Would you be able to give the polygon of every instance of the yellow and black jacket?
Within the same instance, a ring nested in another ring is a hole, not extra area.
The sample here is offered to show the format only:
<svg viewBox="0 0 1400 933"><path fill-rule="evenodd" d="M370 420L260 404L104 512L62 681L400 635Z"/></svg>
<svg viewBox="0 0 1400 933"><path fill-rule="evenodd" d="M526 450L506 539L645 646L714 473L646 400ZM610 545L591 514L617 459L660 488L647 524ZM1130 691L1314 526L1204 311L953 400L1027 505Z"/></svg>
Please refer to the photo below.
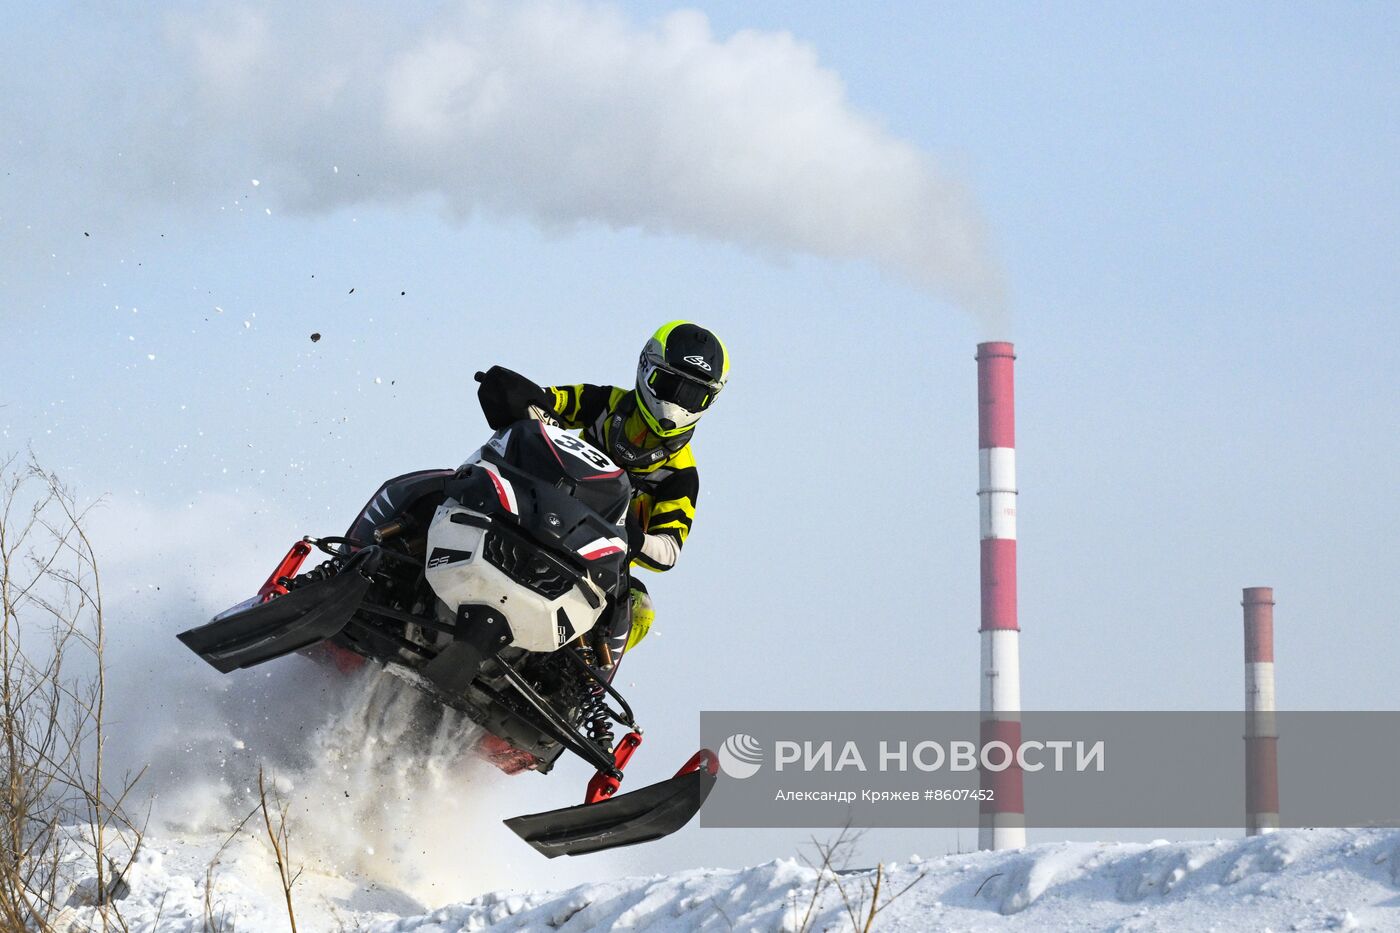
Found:
<svg viewBox="0 0 1400 933"><path fill-rule="evenodd" d="M698 473L688 436L666 442L652 434L636 411L634 390L608 386L582 384L546 387L564 427L582 430L586 441L612 456L628 473L634 489L632 512L646 536L634 555L633 564L658 572L673 568L694 521L698 492ZM643 464L631 464L614 455L621 440L632 448L649 452ZM616 432L625 432L625 438L618 437Z"/></svg>

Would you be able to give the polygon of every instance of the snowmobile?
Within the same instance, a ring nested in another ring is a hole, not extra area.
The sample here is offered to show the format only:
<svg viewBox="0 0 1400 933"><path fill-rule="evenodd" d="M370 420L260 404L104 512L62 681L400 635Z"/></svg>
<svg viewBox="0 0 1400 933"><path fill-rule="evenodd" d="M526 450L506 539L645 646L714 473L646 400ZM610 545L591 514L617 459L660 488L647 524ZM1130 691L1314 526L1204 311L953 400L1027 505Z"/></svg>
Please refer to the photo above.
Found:
<svg viewBox="0 0 1400 933"><path fill-rule="evenodd" d="M256 595L177 637L189 648L224 674L300 651L346 669L378 662L485 729L480 751L509 774L529 770L547 773L566 750L596 768L581 805L507 819L505 825L545 856L577 855L650 841L677 831L694 816L714 785L718 760L712 750L700 749L672 778L625 794L615 793L643 734L627 702L610 682L614 661L606 637L628 613L628 549L624 528L632 491L628 475L600 450L561 428L551 412L533 404L515 421L487 412L495 434L459 468L411 472L384 482L341 537L301 538L278 564ZM298 573L315 549L326 555L318 567ZM614 742L612 723L628 730Z"/></svg>

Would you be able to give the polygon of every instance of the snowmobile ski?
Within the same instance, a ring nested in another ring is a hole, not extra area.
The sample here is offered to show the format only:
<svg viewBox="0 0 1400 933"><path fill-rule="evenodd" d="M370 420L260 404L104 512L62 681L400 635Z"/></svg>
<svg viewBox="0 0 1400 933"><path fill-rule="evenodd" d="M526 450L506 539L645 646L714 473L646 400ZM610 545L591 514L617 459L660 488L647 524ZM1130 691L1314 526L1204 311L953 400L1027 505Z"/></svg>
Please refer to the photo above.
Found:
<svg viewBox="0 0 1400 933"><path fill-rule="evenodd" d="M523 840L546 857L582 855L652 841L676 832L692 819L710 793L716 780L717 760L711 752L701 751L671 779L595 802L511 818L503 822Z"/></svg>
<svg viewBox="0 0 1400 933"><path fill-rule="evenodd" d="M185 645L222 673L252 666L292 653L332 637L344 628L364 599L381 556L378 547L367 547L355 554L342 571L332 576L260 602L257 597L217 617L205 625L181 633L177 636Z"/></svg>

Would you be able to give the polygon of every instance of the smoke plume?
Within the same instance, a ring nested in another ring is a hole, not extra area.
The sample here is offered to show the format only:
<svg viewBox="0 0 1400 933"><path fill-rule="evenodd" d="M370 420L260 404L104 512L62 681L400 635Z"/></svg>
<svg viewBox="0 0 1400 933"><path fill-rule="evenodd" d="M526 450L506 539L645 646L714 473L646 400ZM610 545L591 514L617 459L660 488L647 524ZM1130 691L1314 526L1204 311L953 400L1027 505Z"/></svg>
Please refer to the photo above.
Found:
<svg viewBox="0 0 1400 933"><path fill-rule="evenodd" d="M716 37L703 13L686 10L640 24L612 6L577 0L472 1L452 3L430 18L352 3L211 5L171 14L133 61L107 62L84 94L100 113L55 124L82 126L85 136L68 147L45 143L43 126L31 127L24 151L91 167L94 148L122 164L124 193L191 198L258 177L265 197L307 213L366 203L436 202L453 216L523 217L549 231L590 224L727 241L774 256L801 254L869 262L994 321L1002 305L1000 282L969 193L922 151L851 106L841 77L820 63L816 49L785 32L749 30ZM90 138L106 120L119 138L102 148Z"/></svg>

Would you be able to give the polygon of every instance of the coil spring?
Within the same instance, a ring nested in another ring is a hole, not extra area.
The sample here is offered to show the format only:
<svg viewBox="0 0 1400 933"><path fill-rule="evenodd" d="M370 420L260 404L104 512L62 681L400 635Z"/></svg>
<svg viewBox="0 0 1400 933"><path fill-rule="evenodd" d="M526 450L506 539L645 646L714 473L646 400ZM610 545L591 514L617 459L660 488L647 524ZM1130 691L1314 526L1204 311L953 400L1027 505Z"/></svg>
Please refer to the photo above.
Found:
<svg viewBox="0 0 1400 933"><path fill-rule="evenodd" d="M580 704L580 720L592 740L608 751L612 750L615 737L612 727L612 719L605 706L606 693L603 687L585 675L584 694ZM594 653L590 646L581 646L580 654L589 667L594 667Z"/></svg>
<svg viewBox="0 0 1400 933"><path fill-rule="evenodd" d="M316 582L327 579L336 574L340 569L335 559L330 559L323 562L311 570L292 578L281 578L278 582L291 588Z"/></svg>
<svg viewBox="0 0 1400 933"><path fill-rule="evenodd" d="M611 723L611 718L604 708L604 692L601 687L595 687L586 698L582 717L591 738L602 747L610 751L615 741Z"/></svg>

